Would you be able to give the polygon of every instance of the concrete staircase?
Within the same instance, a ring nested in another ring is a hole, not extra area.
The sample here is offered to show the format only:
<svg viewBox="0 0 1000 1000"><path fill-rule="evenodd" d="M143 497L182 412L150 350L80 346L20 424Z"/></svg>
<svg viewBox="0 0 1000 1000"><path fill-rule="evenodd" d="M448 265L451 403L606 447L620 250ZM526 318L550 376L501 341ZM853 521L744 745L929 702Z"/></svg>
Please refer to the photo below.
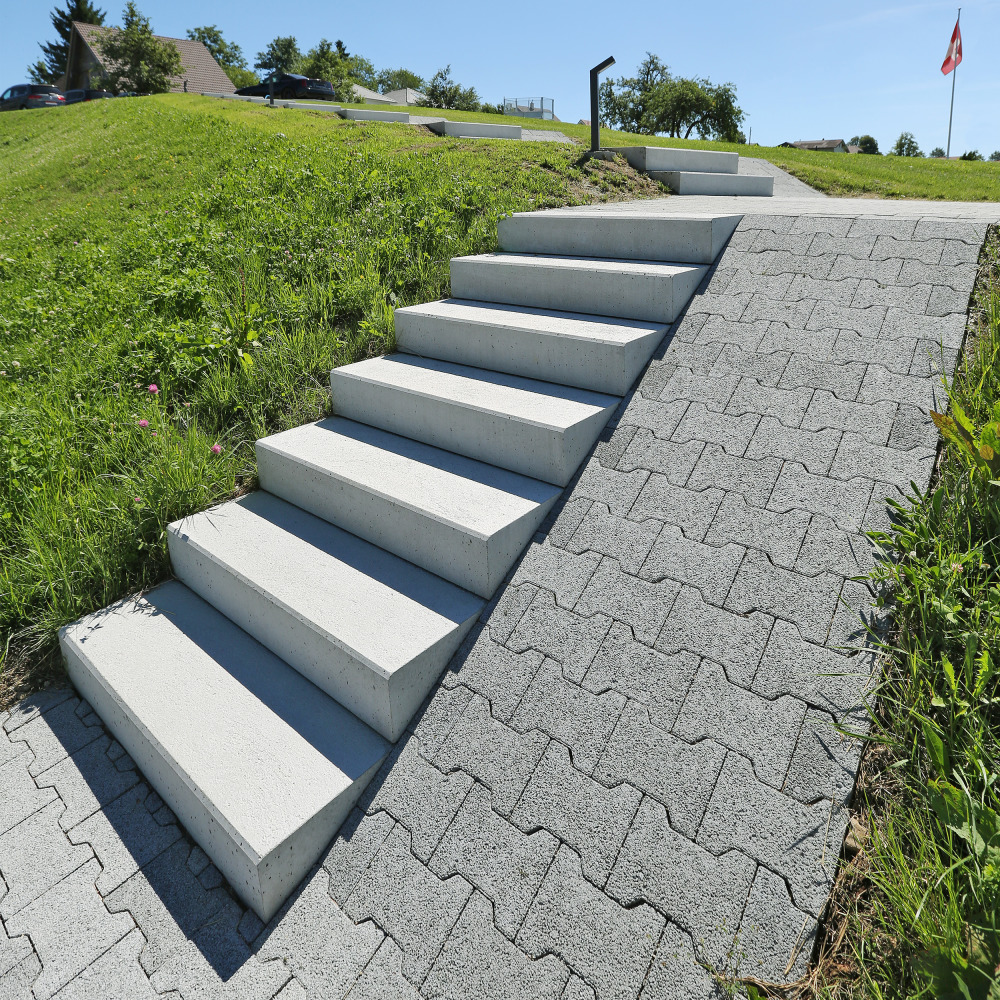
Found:
<svg viewBox="0 0 1000 1000"><path fill-rule="evenodd" d="M167 539L176 580L64 628L60 638L71 678L248 905L265 920L271 917L319 856L529 541L737 224L739 217L706 215L682 219L575 210L517 215L500 223L500 252L452 260L453 299L399 309L395 316L400 353L338 368L330 374L336 417L267 438L256 443L261 490L170 525Z"/></svg>
<svg viewBox="0 0 1000 1000"><path fill-rule="evenodd" d="M684 148L631 146L614 148L610 151L623 155L634 168L645 172L654 179L663 182L679 195L705 195L769 197L773 195L773 177L738 174L739 157L737 153Z"/></svg>

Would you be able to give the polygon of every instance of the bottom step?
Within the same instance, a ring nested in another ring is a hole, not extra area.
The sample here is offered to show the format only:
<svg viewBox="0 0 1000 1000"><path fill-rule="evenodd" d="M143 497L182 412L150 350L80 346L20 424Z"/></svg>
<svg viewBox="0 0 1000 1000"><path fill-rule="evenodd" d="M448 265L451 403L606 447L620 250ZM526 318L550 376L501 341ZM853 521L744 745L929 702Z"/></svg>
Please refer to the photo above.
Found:
<svg viewBox="0 0 1000 1000"><path fill-rule="evenodd" d="M648 172L651 178L667 185L678 195L756 196L761 197L772 197L774 177L765 176L687 171L664 171L654 170Z"/></svg>
<svg viewBox="0 0 1000 1000"><path fill-rule="evenodd" d="M138 764L142 772L242 898L265 922L276 912L325 849L388 752L389 743L178 582L170 582L137 599L129 599L63 629L60 638L71 680Z"/></svg>

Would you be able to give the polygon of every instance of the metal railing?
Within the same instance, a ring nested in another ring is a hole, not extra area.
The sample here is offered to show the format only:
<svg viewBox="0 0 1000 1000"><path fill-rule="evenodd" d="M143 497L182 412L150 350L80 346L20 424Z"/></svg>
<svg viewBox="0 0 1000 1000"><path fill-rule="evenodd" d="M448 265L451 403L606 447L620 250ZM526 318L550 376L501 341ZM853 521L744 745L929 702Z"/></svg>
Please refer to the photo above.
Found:
<svg viewBox="0 0 1000 1000"><path fill-rule="evenodd" d="M551 120L554 116L554 99L542 97L520 97L508 98L504 97L504 115L546 119Z"/></svg>

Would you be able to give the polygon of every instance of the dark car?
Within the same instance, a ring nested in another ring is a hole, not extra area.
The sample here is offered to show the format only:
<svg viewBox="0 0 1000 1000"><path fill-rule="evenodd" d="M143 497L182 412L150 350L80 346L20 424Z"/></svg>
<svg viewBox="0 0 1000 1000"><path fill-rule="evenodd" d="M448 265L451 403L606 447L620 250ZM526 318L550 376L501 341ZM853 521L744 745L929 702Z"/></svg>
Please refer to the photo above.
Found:
<svg viewBox="0 0 1000 1000"><path fill-rule="evenodd" d="M235 93L240 96L270 96L272 83L274 96L286 100L292 99L315 98L326 100L334 100L333 86L330 82L306 77L298 74L273 73L258 84L238 89Z"/></svg>
<svg viewBox="0 0 1000 1000"><path fill-rule="evenodd" d="M64 106L66 101L62 91L56 86L36 84L24 84L11 87L0 94L0 111L37 108L55 106Z"/></svg>
<svg viewBox="0 0 1000 1000"><path fill-rule="evenodd" d="M100 99L114 98L114 96L111 92L104 90L82 89L72 89L65 92L65 98L66 104L71 104Z"/></svg>

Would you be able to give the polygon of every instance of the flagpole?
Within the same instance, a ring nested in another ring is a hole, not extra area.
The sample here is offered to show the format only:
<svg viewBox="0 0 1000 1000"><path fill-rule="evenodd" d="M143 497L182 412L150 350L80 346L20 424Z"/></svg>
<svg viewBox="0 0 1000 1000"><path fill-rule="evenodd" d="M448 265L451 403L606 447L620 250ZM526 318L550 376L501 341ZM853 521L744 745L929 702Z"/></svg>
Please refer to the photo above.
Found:
<svg viewBox="0 0 1000 1000"><path fill-rule="evenodd" d="M955 84L957 73L957 64L952 68L953 83L951 97L951 102L949 120L948 138L947 142L946 159L950 157L950 143L952 131L953 108L954 104ZM956 28L960 24L960 18L961 8L958 8L958 15L956 23Z"/></svg>

